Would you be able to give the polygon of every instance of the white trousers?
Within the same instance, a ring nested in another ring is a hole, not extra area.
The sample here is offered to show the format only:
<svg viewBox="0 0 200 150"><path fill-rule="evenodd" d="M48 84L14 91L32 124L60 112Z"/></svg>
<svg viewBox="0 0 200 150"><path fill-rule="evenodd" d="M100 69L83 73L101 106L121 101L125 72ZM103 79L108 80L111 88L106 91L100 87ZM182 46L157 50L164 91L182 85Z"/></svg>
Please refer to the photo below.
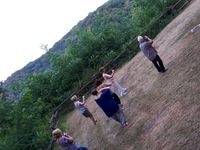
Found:
<svg viewBox="0 0 200 150"><path fill-rule="evenodd" d="M118 91L120 95L121 96L122 96L126 94L126 88L123 88L119 83L114 80L110 80L107 82L111 83L112 87L117 90L118 90Z"/></svg>

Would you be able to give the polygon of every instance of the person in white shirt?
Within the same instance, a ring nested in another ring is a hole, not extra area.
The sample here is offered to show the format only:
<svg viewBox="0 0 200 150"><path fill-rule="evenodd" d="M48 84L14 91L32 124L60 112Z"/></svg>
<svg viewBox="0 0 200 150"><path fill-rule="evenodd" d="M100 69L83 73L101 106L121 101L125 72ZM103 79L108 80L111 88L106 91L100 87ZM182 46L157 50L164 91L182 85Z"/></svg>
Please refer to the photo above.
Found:
<svg viewBox="0 0 200 150"><path fill-rule="evenodd" d="M117 89L120 95L121 96L122 96L126 95L127 91L126 88L122 87L118 82L114 80L114 75L115 71L113 69L111 74L107 74L105 68L103 67L102 66L99 70L103 77L106 82L111 84L113 88Z"/></svg>
<svg viewBox="0 0 200 150"><path fill-rule="evenodd" d="M94 118L92 114L88 109L85 104L86 103L84 95L82 98L82 102L79 101L76 95L75 95L71 97L71 101L73 102L76 109L78 109L81 114L83 114L87 119L89 117L92 121L94 124L95 126L97 121L95 118Z"/></svg>

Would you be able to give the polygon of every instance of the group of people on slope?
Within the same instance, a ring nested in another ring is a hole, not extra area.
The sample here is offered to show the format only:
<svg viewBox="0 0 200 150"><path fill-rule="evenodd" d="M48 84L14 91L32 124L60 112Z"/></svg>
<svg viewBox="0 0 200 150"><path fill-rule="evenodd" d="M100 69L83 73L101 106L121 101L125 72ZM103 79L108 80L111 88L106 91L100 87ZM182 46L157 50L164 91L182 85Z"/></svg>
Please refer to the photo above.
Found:
<svg viewBox="0 0 200 150"><path fill-rule="evenodd" d="M113 69L111 74L107 74L105 68L103 67L99 69L99 71L102 75L103 79L104 77L105 82L99 81L101 80L96 80L95 85L96 83L96 88L93 90L91 94L95 96L95 100L96 104L100 107L107 117L111 118L118 122L125 128L128 124L127 118L124 114L123 109L124 109L119 97L118 96L115 92L113 92L112 88L114 88L118 91L120 96L123 96L127 94L127 89L123 87L114 79L114 75L115 71ZM147 58L153 63L156 68L158 72L163 73L167 71L167 70L164 66L162 61L154 47L152 46L153 42L148 36L138 36L137 39L138 40L140 49ZM57 142L63 149L76 150L87 150L87 148L86 147L82 147L77 144L70 135L64 133L59 129L55 129L53 132L54 137L56 138ZM71 97L71 101L73 102L76 109L78 109L81 114L87 118L90 118L94 125L96 125L97 121L95 118L86 106L85 103L86 103L84 95L80 101L76 95L75 95Z"/></svg>

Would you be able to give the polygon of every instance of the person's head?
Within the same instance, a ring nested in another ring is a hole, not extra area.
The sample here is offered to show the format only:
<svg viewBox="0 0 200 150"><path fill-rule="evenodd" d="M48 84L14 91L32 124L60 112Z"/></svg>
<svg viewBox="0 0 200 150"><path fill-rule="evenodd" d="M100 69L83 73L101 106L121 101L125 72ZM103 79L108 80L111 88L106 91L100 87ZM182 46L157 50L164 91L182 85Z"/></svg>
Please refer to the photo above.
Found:
<svg viewBox="0 0 200 150"><path fill-rule="evenodd" d="M139 43L143 43L144 42L144 38L142 36L138 36L137 39L137 40Z"/></svg>
<svg viewBox="0 0 200 150"><path fill-rule="evenodd" d="M99 70L100 73L105 73L105 68L103 67L102 66Z"/></svg>
<svg viewBox="0 0 200 150"><path fill-rule="evenodd" d="M97 79L96 81L95 79L95 84L97 87L102 84L102 81L101 81Z"/></svg>
<svg viewBox="0 0 200 150"><path fill-rule="evenodd" d="M98 95L98 91L97 90L93 90L91 93L92 95L97 96Z"/></svg>
<svg viewBox="0 0 200 150"><path fill-rule="evenodd" d="M53 131L52 133L53 135L56 139L62 136L62 131L58 128L54 130Z"/></svg>
<svg viewBox="0 0 200 150"><path fill-rule="evenodd" d="M72 101L76 101L77 100L77 96L75 95L73 96L72 96L70 100Z"/></svg>

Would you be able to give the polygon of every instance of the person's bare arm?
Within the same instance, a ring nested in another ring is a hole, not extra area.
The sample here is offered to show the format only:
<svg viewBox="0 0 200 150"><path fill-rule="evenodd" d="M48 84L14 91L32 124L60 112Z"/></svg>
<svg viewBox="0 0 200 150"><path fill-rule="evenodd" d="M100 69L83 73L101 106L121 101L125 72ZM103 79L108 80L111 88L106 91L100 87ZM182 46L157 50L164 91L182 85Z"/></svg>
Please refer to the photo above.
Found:
<svg viewBox="0 0 200 150"><path fill-rule="evenodd" d="M110 89L110 87L104 87L100 89L99 88L98 92L101 92L106 89Z"/></svg>
<svg viewBox="0 0 200 150"><path fill-rule="evenodd" d="M152 44L153 42L153 40L147 36L143 36L149 41L146 43Z"/></svg>
<svg viewBox="0 0 200 150"><path fill-rule="evenodd" d="M112 84L110 83L103 83L104 87L111 87Z"/></svg>
<svg viewBox="0 0 200 150"><path fill-rule="evenodd" d="M109 79L113 78L115 71L113 69L111 74L108 74L104 73L103 76L108 79Z"/></svg>
<svg viewBox="0 0 200 150"><path fill-rule="evenodd" d="M82 102L80 102L80 105L85 105L86 101L85 102L85 98L86 97L82 96Z"/></svg>
<svg viewBox="0 0 200 150"><path fill-rule="evenodd" d="M153 44L153 40L148 37L149 36L144 36L147 40L148 38L148 42L151 46ZM152 46L155 52L158 53L154 46Z"/></svg>
<svg viewBox="0 0 200 150"><path fill-rule="evenodd" d="M105 73L104 72L103 77L107 79L111 79L113 77L110 75Z"/></svg>
<svg viewBox="0 0 200 150"><path fill-rule="evenodd" d="M99 86L98 86L96 90L99 92L100 92L105 89L109 89L111 86L111 84L109 83L103 83Z"/></svg>
<svg viewBox="0 0 200 150"><path fill-rule="evenodd" d="M65 136L67 140L68 143L73 143L73 139L70 135L66 134Z"/></svg>

